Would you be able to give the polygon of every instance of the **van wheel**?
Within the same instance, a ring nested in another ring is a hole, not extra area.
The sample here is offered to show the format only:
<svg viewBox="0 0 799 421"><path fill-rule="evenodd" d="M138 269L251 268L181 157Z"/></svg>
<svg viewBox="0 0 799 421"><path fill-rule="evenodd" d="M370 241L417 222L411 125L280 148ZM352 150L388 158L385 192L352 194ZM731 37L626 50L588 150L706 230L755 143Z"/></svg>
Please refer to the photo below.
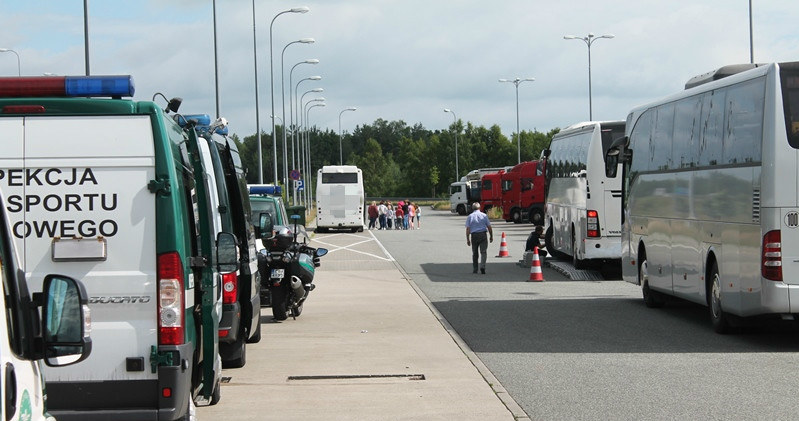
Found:
<svg viewBox="0 0 799 421"><path fill-rule="evenodd" d="M661 308L665 303L664 297L659 292L651 290L648 284L648 264L644 257L639 266L639 282L642 287L642 294L645 305L650 308Z"/></svg>
<svg viewBox="0 0 799 421"><path fill-rule="evenodd" d="M260 312L259 312L257 325L256 330L254 335L250 337L247 341L247 343L256 343L260 342L261 338L261 329L260 316Z"/></svg>
<svg viewBox="0 0 799 421"><path fill-rule="evenodd" d="M721 334L729 333L730 329L729 317L723 310L721 295L721 281L718 269L717 263L714 262L710 271L708 291L708 305L714 332Z"/></svg>
<svg viewBox="0 0 799 421"><path fill-rule="evenodd" d="M272 299L272 310L273 316L276 320L281 321L286 320L287 318L286 291L281 287L271 287Z"/></svg>
<svg viewBox="0 0 799 421"><path fill-rule="evenodd" d="M221 386L220 382L217 382L211 397L210 404L211 405L216 405L221 399Z"/></svg>

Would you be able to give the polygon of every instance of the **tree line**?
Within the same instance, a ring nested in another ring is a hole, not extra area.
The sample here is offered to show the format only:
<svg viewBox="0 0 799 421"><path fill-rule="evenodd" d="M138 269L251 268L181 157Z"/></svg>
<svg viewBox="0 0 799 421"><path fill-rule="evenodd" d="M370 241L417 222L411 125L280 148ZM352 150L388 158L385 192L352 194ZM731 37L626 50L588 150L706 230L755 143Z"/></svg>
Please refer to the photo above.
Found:
<svg viewBox="0 0 799 421"><path fill-rule="evenodd" d="M363 172L365 195L372 197L447 197L449 184L456 180L455 149L455 138L458 143L458 179L472 169L511 166L517 164L517 151L516 134L510 139L503 134L497 124L487 128L458 120L446 130L428 130L420 124L410 126L403 121L388 121L378 118L374 123L356 127L352 133L345 134L341 140L344 165L357 165ZM314 126L309 133L311 156L312 177L304 177L307 183L314 183L317 170L323 165L339 165L339 134L329 129L323 131ZM521 131L521 161L537 160L542 150L548 147L552 138L560 129L556 128L546 133L536 131ZM258 183L257 138L255 134L240 139L235 133L232 137L236 143L247 175L247 183ZM264 183L271 183L274 170L271 133L261 133ZM278 178L282 178L282 144L283 126L276 126L278 162ZM288 141L288 155L290 161L291 147Z"/></svg>

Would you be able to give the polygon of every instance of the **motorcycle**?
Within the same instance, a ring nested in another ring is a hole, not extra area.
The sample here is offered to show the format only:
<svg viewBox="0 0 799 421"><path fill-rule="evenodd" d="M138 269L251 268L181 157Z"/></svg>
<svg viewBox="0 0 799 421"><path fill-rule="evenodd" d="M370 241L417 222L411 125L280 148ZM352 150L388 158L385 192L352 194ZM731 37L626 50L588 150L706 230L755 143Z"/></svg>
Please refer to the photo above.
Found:
<svg viewBox="0 0 799 421"><path fill-rule="evenodd" d="M314 279L315 269L320 266L320 258L327 254L328 250L324 248L314 248L307 245L309 239L297 222L301 218L297 215L290 216L294 221L293 230L286 226L272 226L271 217L267 214L261 214L261 233L272 233L261 237L265 248L259 256L259 269L261 276L261 288L269 290L271 297L271 304L273 316L278 321L286 320L290 314L295 320L302 312L304 303L310 292L315 289Z"/></svg>

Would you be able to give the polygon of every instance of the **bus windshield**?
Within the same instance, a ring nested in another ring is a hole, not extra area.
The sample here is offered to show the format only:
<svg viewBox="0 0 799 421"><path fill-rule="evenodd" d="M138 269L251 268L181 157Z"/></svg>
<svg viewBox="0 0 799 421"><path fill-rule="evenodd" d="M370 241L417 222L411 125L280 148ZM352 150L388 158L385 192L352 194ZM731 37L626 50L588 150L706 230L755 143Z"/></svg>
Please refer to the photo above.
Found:
<svg viewBox="0 0 799 421"><path fill-rule="evenodd" d="M322 172L322 184L358 184L358 173L326 173Z"/></svg>

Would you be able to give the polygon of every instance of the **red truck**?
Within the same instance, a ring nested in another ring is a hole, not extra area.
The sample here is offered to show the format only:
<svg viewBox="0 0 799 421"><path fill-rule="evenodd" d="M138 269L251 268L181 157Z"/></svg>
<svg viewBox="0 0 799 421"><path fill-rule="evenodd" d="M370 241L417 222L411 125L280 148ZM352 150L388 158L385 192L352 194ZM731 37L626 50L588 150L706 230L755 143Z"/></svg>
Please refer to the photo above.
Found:
<svg viewBox="0 0 799 421"><path fill-rule="evenodd" d="M486 212L493 207L502 207L502 176L505 172L505 170L500 170L494 173L484 174L481 179L481 186L480 201L483 207Z"/></svg>
<svg viewBox="0 0 799 421"><path fill-rule="evenodd" d="M502 199L503 219L508 222L520 223L525 222L531 222L536 225L543 225L546 206L546 195L545 160L538 161L528 161L518 164L508 171L501 175L502 189Z"/></svg>

